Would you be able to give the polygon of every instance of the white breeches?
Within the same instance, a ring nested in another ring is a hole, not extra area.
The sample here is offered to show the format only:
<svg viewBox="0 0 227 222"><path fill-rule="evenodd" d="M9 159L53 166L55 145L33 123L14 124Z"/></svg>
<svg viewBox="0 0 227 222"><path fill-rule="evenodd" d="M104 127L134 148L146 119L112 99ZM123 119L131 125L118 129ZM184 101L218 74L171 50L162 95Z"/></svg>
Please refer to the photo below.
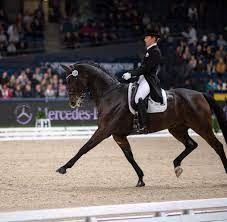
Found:
<svg viewBox="0 0 227 222"><path fill-rule="evenodd" d="M150 92L150 88L149 85L143 75L142 74L139 78L138 82L139 86L135 97L135 104L136 102L136 105L141 97L143 101Z"/></svg>

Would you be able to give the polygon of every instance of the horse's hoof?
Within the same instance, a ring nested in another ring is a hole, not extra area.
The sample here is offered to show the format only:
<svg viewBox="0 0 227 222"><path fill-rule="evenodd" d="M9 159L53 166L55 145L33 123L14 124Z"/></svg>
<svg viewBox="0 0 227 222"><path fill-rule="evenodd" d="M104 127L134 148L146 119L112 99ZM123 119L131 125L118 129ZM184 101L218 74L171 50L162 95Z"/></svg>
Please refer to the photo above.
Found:
<svg viewBox="0 0 227 222"><path fill-rule="evenodd" d="M61 174L65 174L67 172L65 168L63 167L61 167L57 170L55 171Z"/></svg>
<svg viewBox="0 0 227 222"><path fill-rule="evenodd" d="M136 186L137 187L141 187L145 186L145 183L143 181L139 180Z"/></svg>
<svg viewBox="0 0 227 222"><path fill-rule="evenodd" d="M182 174L183 170L180 166L179 166L175 168L175 173L177 177L178 177Z"/></svg>

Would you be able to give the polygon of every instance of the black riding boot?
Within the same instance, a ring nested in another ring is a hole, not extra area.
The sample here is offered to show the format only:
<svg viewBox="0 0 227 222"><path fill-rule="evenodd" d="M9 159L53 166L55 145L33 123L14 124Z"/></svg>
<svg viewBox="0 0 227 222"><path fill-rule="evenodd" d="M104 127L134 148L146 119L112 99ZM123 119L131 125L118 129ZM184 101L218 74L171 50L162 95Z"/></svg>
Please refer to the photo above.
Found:
<svg viewBox="0 0 227 222"><path fill-rule="evenodd" d="M148 133L147 120L147 116L146 105L143 99L142 101L142 98L140 98L138 104L137 103L138 107L138 111L139 127L139 132L142 133Z"/></svg>

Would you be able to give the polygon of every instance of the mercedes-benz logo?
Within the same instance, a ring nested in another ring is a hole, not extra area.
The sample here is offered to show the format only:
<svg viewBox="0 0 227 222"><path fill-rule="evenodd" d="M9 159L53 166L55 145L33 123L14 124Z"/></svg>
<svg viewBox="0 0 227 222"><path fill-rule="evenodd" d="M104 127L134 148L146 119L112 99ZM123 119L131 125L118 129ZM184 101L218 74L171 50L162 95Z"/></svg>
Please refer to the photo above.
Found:
<svg viewBox="0 0 227 222"><path fill-rule="evenodd" d="M32 115L33 117L30 106L26 104L22 104L24 105L18 105L15 110L16 121L21 124L24 125L28 124L32 119Z"/></svg>

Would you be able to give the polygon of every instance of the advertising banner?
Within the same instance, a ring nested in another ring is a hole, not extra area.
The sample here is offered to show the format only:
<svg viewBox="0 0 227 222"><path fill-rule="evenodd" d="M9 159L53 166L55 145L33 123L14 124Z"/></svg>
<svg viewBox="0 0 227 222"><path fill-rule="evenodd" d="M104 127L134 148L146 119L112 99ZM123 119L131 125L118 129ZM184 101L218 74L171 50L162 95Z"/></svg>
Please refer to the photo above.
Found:
<svg viewBox="0 0 227 222"><path fill-rule="evenodd" d="M87 103L83 104L80 108L71 109L69 105L67 99L63 100L59 100L55 99L56 100L34 99L28 99L14 100L0 100L0 108L1 112L0 119L0 127L19 127L28 126L30 127L35 126L35 122L38 111L44 111L46 115L51 121L51 126L66 126L89 125L95 125L97 118L97 110L92 103Z"/></svg>

